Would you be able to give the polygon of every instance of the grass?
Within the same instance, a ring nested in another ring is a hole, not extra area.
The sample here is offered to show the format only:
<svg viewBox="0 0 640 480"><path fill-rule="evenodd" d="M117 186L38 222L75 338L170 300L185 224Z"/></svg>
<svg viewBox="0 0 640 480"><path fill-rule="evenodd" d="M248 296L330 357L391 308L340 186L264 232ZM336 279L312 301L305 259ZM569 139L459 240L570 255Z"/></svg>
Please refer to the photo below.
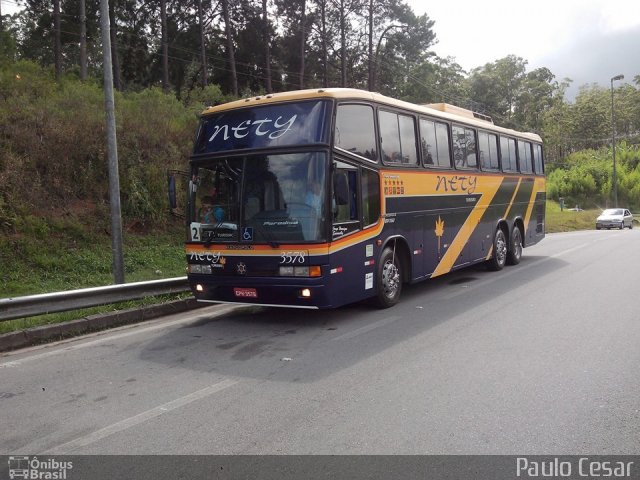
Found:
<svg viewBox="0 0 640 480"><path fill-rule="evenodd" d="M0 298L28 295L108 285L113 283L111 238L103 231L91 231L72 220L49 220L25 218L20 233L3 233L0 237ZM185 276L185 265L183 245L184 235L182 225L172 225L164 229L139 233L125 232L123 241L125 281L130 282ZM187 296L182 294L124 302L116 304L0 322L0 333L23 329L35 326L68 321L90 315L157 303Z"/></svg>
<svg viewBox="0 0 640 480"><path fill-rule="evenodd" d="M546 233L554 233L581 230L594 229L596 219L601 213L601 209L595 209L579 211L570 211L565 208L562 212L557 202L547 201L546 208Z"/></svg>
<svg viewBox="0 0 640 480"><path fill-rule="evenodd" d="M598 208L580 211L570 211L565 208L562 212L558 203L550 200L546 204L546 233L554 233L581 230L588 230L595 229L596 218L602 213L602 209ZM634 226L638 226L638 221L640 218L636 215L634 219Z"/></svg>

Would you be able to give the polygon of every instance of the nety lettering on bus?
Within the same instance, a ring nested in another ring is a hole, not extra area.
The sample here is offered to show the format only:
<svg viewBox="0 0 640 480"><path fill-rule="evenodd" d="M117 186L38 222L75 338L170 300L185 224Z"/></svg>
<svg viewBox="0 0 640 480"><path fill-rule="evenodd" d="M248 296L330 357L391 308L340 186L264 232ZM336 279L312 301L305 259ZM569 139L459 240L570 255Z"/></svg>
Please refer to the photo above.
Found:
<svg viewBox="0 0 640 480"><path fill-rule="evenodd" d="M438 175L437 178L436 191L455 192L459 191L471 194L474 193L477 185L477 177L473 176L456 175L450 176L444 176Z"/></svg>
<svg viewBox="0 0 640 480"><path fill-rule="evenodd" d="M282 123L281 115L275 120L267 118L256 120L246 120L241 122L235 126L231 126L227 124L213 126L213 132L208 141L213 142L220 132L224 132L223 135L224 140L227 140L230 136L229 130L233 131L233 137L240 139L252 134L258 137L268 135L268 139L276 139L287 133L293 125L297 117L296 113L290 118Z"/></svg>

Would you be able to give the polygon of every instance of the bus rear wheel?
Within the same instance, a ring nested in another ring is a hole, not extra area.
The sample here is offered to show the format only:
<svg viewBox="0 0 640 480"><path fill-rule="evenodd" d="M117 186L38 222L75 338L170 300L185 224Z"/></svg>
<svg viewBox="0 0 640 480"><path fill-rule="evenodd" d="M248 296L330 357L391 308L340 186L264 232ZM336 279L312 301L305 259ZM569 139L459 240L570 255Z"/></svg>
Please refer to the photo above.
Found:
<svg viewBox="0 0 640 480"><path fill-rule="evenodd" d="M496 230L494 237L492 253L491 258L488 260L487 265L489 269L494 271L498 271L504 268L506 262L507 254L507 243L505 235L502 229L498 227Z"/></svg>
<svg viewBox="0 0 640 480"><path fill-rule="evenodd" d="M523 248L522 243L522 235L519 226L514 226L511 237L511 241L508 249L507 258L507 263L511 265L516 265L520 263Z"/></svg>
<svg viewBox="0 0 640 480"><path fill-rule="evenodd" d="M375 300L378 307L383 308L388 308L398 303L402 288L402 281L401 262L396 252L392 248L387 247L383 251L378 263L376 284L377 292Z"/></svg>

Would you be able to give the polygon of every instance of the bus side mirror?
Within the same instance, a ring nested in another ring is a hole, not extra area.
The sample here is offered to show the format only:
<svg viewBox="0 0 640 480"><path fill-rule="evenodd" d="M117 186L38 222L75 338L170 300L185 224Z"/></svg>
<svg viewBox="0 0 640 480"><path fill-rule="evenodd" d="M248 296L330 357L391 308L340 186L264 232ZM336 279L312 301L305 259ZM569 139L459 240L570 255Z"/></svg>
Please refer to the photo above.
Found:
<svg viewBox="0 0 640 480"><path fill-rule="evenodd" d="M175 181L175 177L173 174L169 174L168 179L168 185L169 207L173 212L177 208L176 189Z"/></svg>
<svg viewBox="0 0 640 480"><path fill-rule="evenodd" d="M169 170L167 173L167 188L169 207L171 215L182 218L184 218L186 213L185 202L187 198L186 186L188 177L188 172L186 172L175 170Z"/></svg>

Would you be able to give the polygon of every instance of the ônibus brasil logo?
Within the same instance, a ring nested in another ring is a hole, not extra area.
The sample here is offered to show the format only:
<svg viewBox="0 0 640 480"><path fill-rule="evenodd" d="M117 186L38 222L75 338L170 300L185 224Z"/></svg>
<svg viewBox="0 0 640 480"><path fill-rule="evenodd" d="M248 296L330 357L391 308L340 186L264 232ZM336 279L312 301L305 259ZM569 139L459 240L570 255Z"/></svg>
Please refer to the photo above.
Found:
<svg viewBox="0 0 640 480"><path fill-rule="evenodd" d="M51 458L41 460L36 457L22 456L10 456L8 460L9 472L9 476L10 480L17 479L50 480L67 480L67 471L73 468L72 462L68 461L61 461Z"/></svg>

